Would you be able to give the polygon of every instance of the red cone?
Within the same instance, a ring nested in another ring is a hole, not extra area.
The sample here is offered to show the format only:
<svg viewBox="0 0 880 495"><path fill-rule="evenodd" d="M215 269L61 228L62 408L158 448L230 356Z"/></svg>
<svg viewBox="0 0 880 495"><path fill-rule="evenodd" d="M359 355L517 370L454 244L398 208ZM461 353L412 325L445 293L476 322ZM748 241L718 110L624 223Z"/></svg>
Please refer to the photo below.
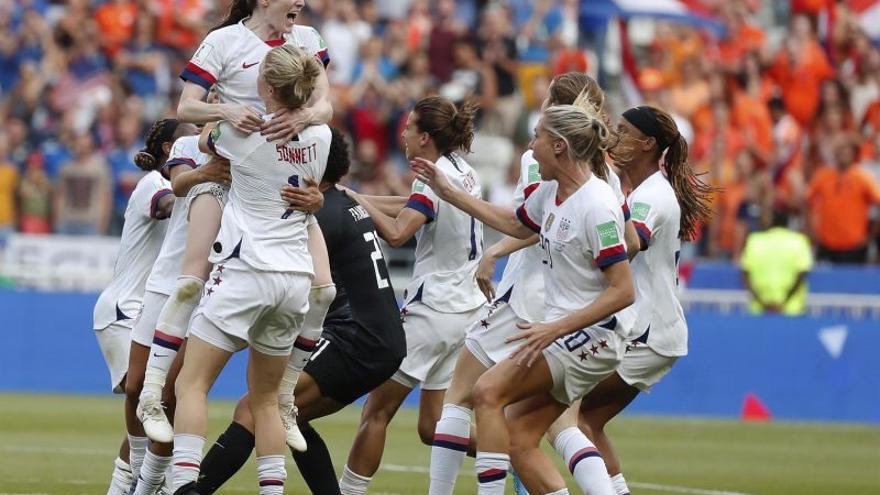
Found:
<svg viewBox="0 0 880 495"><path fill-rule="evenodd" d="M771 420L771 414L769 410L755 394L750 393L746 395L742 408L741 417L742 421L760 421L762 422Z"/></svg>

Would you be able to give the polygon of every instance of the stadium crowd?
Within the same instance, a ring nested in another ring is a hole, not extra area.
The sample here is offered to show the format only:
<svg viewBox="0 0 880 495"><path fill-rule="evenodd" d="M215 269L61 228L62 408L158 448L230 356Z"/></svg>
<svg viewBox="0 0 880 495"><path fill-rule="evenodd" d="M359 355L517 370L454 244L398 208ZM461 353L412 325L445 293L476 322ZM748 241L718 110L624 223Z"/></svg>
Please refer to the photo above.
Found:
<svg viewBox="0 0 880 495"><path fill-rule="evenodd" d="M756 21L761 0L706 2L727 30L723 37L685 24L657 23L653 41L632 51L635 82L641 99L671 111L686 131L694 164L724 191L715 196L715 221L703 227L697 247L699 255L738 260L748 233L769 226L774 213L786 213L791 228L805 232L813 242L819 259L854 262L876 261L880 234L880 69L880 51L860 28L846 2L793 0L776 22L788 21L779 43L772 43L766 27ZM181 85L177 77L200 40L229 5L225 0L0 0L0 219L0 243L8 233L119 234L127 199L141 175L131 158L143 145L145 126L159 117L173 115ZM510 201L518 170L516 158L527 145L542 98L553 75L572 70L596 71L599 58L579 31L577 0L482 0L309 0L307 14L299 23L319 28L333 57L329 68L335 123L353 135L355 166L351 186L370 194L408 194L410 179L397 140L408 109L421 97L435 92L456 100L474 98L481 107L474 160L493 201ZM622 77L600 78L614 94Z"/></svg>

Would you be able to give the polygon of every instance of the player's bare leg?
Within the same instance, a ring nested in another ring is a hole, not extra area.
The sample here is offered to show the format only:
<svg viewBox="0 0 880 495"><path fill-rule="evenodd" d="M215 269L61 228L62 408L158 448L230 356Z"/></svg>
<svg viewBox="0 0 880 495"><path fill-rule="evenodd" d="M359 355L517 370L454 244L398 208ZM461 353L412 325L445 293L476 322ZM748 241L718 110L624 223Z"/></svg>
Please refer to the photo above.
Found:
<svg viewBox="0 0 880 495"><path fill-rule="evenodd" d="M512 360L505 360L500 362L481 376L474 387L473 398L477 429L477 457L476 468L480 495L503 494L509 463L510 442L507 423L504 410L506 406L532 396L547 393L552 387L553 381L547 361L541 355L531 367L519 366Z"/></svg>
<svg viewBox="0 0 880 495"><path fill-rule="evenodd" d="M488 369L464 346L459 355L451 384L445 394L442 411L433 433L431 454L429 495L451 495L465 456L469 451L475 456L475 436L471 434L471 422L473 403L471 395L474 385Z"/></svg>
<svg viewBox="0 0 880 495"><path fill-rule="evenodd" d="M370 393L364 406L361 417L361 421L340 481L340 487L343 495L363 495L372 477L378 469L382 456L384 452L387 428L403 401L410 392L411 388L389 379Z"/></svg>
<svg viewBox="0 0 880 495"><path fill-rule="evenodd" d="M218 348L192 335L188 341L187 355L175 386L177 401L172 472L173 478L173 488L177 490L188 483L194 483L198 477L207 430L207 395L220 372L231 356L230 352Z"/></svg>
<svg viewBox="0 0 880 495"><path fill-rule="evenodd" d="M202 194L193 199L189 212L191 221L187 230L187 240L177 284L160 314L145 374L143 389L139 398L138 418L143 422L146 435L154 441L168 443L173 439L173 429L162 408L161 397L169 370L185 338L190 318L202 295L202 289L213 265L207 260L219 229L222 210L218 201L212 194Z"/></svg>
<svg viewBox="0 0 880 495"><path fill-rule="evenodd" d="M615 493L622 495L629 492L626 482L622 474L621 466L610 439L605 432L605 425L622 411L640 394L638 389L627 384L618 374L614 373L604 380L583 398L579 411L578 426L592 441L600 451L605 461L606 468L611 480Z"/></svg>
<svg viewBox="0 0 880 495"><path fill-rule="evenodd" d="M286 480L285 457L286 443L281 434L283 430L282 422L278 412L278 390L289 356L274 356L265 354L252 347L249 349L248 376L249 409L254 421L256 456L260 493L267 493L271 487L271 493L283 493L283 487Z"/></svg>

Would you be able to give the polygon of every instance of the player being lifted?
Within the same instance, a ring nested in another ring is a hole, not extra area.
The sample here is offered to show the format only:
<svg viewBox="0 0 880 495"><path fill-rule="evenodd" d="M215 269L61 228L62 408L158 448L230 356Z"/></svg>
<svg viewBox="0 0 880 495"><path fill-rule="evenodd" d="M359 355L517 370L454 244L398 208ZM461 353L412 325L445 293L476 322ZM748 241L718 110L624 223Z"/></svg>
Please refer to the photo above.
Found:
<svg viewBox="0 0 880 495"><path fill-rule="evenodd" d="M262 132L268 141L289 140L307 125L327 123L333 114L328 98L329 86L325 73L321 69L312 98L297 111L279 110L268 123L261 118L265 108L256 91L257 76L264 56L274 46L285 44L301 48L327 65L329 57L324 41L314 28L294 24L305 3L301 0L234 0L226 18L204 39L180 76L185 82L178 108L178 117L183 121L201 124L224 120L241 132ZM204 186L206 194L198 195L192 205L192 226L188 235L182 269L169 305L162 310L156 330L177 340L186 337L186 328L211 268L206 258L217 234L228 184ZM294 349L290 367L282 381L280 408L290 445L304 451L306 445L296 425L292 393L299 373L313 350L321 332L321 324L334 295L324 242L318 225L309 225L309 250L315 265L314 289L310 294L310 311L298 346ZM158 341L150 355L139 413L148 436L158 441L171 441L172 428L161 408L161 392L177 350L164 347ZM221 103L203 102L211 87L216 90Z"/></svg>
<svg viewBox="0 0 880 495"><path fill-rule="evenodd" d="M380 208L380 202L352 193L370 214L380 235L393 246L401 245L416 233L417 237L416 257L412 279L406 290L404 307L401 311L407 342L407 356L393 377L369 394L359 428L340 482L341 492L346 495L365 494L370 479L378 468L383 452L387 426L410 391L417 385L421 385L418 433L423 442L429 445L441 410L443 395L451 380L456 357L463 343L466 328L476 316L485 299L473 279L482 251L482 224L469 215L447 205L423 182L414 181L412 193L404 208L392 217L394 208ZM466 103L460 108L444 97L428 97L419 101L409 115L402 135L407 159L423 157L434 161L464 193L474 198L480 197L481 189L476 173L456 151L468 152L473 138L472 118L475 108Z"/></svg>
<svg viewBox="0 0 880 495"><path fill-rule="evenodd" d="M452 384L446 394L441 418L437 425L432 447L429 494L434 495L452 494L468 444L472 410L472 389L478 378L496 363L508 357L519 345L515 342L506 342L507 338L517 332L516 325L520 323L536 323L544 319L544 283L541 271L541 247L537 245L539 236L535 235L524 241L508 236L486 250L477 273L477 280L490 302L487 306L487 313L470 327L464 348L459 356ZM569 72L553 78L548 89L548 96L541 106L544 110L554 105L571 104L583 92L605 121L604 106L604 94L596 81L585 73ZM636 231L631 223L618 176L599 153L590 165L593 172L608 182L624 212L627 246L637 246ZM522 154L520 177L516 189L515 203L518 207L541 183L538 163L531 149ZM492 284L495 260L509 254L511 254L498 287L497 300ZM576 422L577 406L565 415ZM554 443L556 431L552 427L548 433L550 442ZM605 473L604 466L597 466L601 473ZM581 444L587 439L580 433Z"/></svg>
<svg viewBox="0 0 880 495"><path fill-rule="evenodd" d="M260 494L282 494L286 477L284 429L278 411L278 390L308 308L309 290L314 273L308 249L307 214L291 209L278 193L285 184L297 182L300 177L322 177L326 167L331 135L327 125L309 126L288 141L267 142L261 134L240 132L230 122L220 122L212 131L203 131L200 146L230 161L233 181L220 229L210 257L215 267L192 321L187 351L176 387L178 405L176 409L172 477L176 493L190 493L199 474L207 426L207 393L232 353L249 346L248 376L249 412L253 415ZM267 53L259 70L257 89L270 118L277 111L295 112L309 101L323 69L313 55L291 45L280 45Z"/></svg>
<svg viewBox="0 0 880 495"><path fill-rule="evenodd" d="M623 340L631 328L632 316L626 309L635 299L623 236L624 222L622 209L610 186L592 173L589 165L607 148L609 133L605 123L582 93L574 104L548 107L537 125L531 146L543 181L516 212L479 200L452 186L435 164L423 159L415 159L410 166L442 198L505 233L524 239L539 232L543 258L546 315L542 323L519 323L520 331L507 340L523 342L510 358L499 362L477 380L472 395L476 414L478 447L476 469L480 494L503 494L511 453L516 470L534 493L567 493L561 477L546 486L536 486L537 472L554 468L538 446L543 435L568 406L613 372L623 355Z"/></svg>
<svg viewBox="0 0 880 495"><path fill-rule="evenodd" d="M168 223L164 221L170 216L174 200L166 170L150 172L140 179L130 197L125 212L125 220L112 280L100 295L94 309L93 328L110 374L111 391L124 394L133 325L141 306L147 278L162 245ZM167 155L178 124L177 120L170 119L155 122L146 138L148 148L139 153L149 154L150 145L156 154ZM126 493L132 481L128 437L125 438L116 461L108 495L120 495Z"/></svg>

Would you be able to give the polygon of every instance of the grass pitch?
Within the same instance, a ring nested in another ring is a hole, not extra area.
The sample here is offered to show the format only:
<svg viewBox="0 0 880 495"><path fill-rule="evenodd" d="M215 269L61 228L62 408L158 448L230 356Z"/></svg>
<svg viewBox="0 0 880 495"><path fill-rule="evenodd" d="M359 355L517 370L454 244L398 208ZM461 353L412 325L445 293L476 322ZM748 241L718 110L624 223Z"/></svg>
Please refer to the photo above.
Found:
<svg viewBox="0 0 880 495"><path fill-rule="evenodd" d="M624 463L624 471L634 494L746 495L809 494L880 494L880 428L872 426L807 423L785 423L745 424L737 421L627 417L618 419L609 429ZM105 494L113 461L123 434L122 403L119 398L77 396L0 394L0 495L21 494L82 495ZM429 449L419 443L416 432L416 411L402 410L390 429L382 468L373 479L370 494L426 494ZM315 423L333 453L337 470L343 466L359 417L359 409L352 408ZM252 458L241 472L227 484L220 493L256 493L255 468ZM224 429L232 415L232 402L215 402L211 404L209 443ZM472 460L467 459L455 494L472 494L476 492ZM293 464L289 461L287 493L309 493ZM574 483L568 483L572 494L579 493Z"/></svg>

